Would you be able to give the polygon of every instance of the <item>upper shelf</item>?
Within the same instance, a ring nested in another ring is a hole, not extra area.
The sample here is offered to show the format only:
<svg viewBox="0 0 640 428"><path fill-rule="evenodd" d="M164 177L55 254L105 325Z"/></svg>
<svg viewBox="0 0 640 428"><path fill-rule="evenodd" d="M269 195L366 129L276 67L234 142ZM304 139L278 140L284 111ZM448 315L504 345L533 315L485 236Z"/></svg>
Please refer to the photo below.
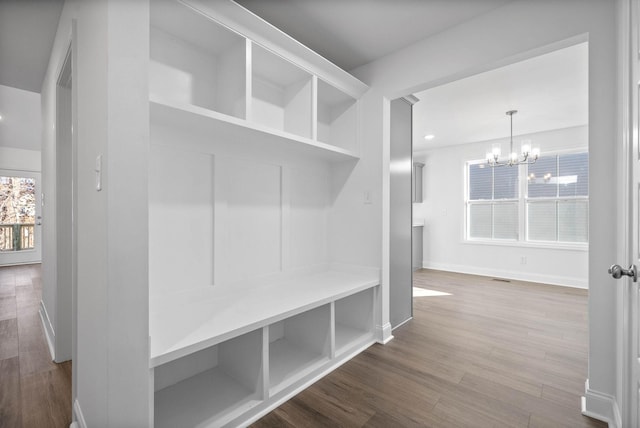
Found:
<svg viewBox="0 0 640 428"><path fill-rule="evenodd" d="M350 74L266 21L249 11L232 0L217 0L213 2L209 0L181 0L182 2L214 19L215 21L235 30L240 34L275 53L289 59L301 68L313 73L323 80L354 98L358 99L368 90L368 86Z"/></svg>
<svg viewBox="0 0 640 428"><path fill-rule="evenodd" d="M150 311L150 331L151 341L150 366L154 367L182 357L237 336L378 285L379 281L379 272L374 269L358 269L350 268L342 270L336 269L296 276L283 280L269 282L265 280L262 285L248 289L244 287L209 286L174 294L157 297L151 300Z"/></svg>
<svg viewBox="0 0 640 428"><path fill-rule="evenodd" d="M318 141L298 136L289 132L276 130L267 126L251 122L194 105L186 104L180 104L163 100L158 97L152 97L150 101L150 116L153 123L184 129L190 133L197 133L206 138L215 135L215 140L210 140L211 145L232 147L242 140L242 147L248 153L258 153L262 150L283 151L308 155L331 162L339 162L359 159L356 154L348 150Z"/></svg>
<svg viewBox="0 0 640 428"><path fill-rule="evenodd" d="M194 117L210 119L207 130L226 131L222 136L239 138L243 145L256 130L267 140L291 151L301 151L334 161L357 159L359 154L357 100L366 86L347 73L325 73L321 67L312 70L294 61L299 57L287 57L287 51L268 48L230 29L211 17L224 11L227 3L223 1L213 9L202 6L206 12L202 12L184 2L165 1L151 3L151 27L149 92L151 103L181 111L171 113L182 118L178 121L174 118L170 121L175 124L197 121ZM329 78L336 80L337 76L343 79L337 84L329 83ZM155 108L152 114L157 113L163 120L168 118ZM324 63L309 53L314 62ZM228 125L232 125L233 133L229 133ZM189 119L186 112L196 115ZM212 124L211 119L220 123Z"/></svg>

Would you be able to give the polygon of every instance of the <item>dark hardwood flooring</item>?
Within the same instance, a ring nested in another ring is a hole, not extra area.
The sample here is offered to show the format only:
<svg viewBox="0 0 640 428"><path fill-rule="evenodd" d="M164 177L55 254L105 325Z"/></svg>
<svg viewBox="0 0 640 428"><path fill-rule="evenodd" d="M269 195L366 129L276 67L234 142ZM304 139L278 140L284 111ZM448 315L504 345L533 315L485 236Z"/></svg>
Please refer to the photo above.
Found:
<svg viewBox="0 0 640 428"><path fill-rule="evenodd" d="M8 267L0 267L0 427L5 428L68 427L71 422L71 362L57 364L52 361L38 312L41 299L42 284L40 264Z"/></svg>
<svg viewBox="0 0 640 428"><path fill-rule="evenodd" d="M414 286L445 293L449 295L414 297L414 319L394 331L394 339L386 345L375 345L256 422L253 427L441 427L607 427L605 423L580 415L580 402L587 370L587 291L569 288L515 281L503 282L484 277L427 270L421 270L415 274Z"/></svg>
<svg viewBox="0 0 640 428"><path fill-rule="evenodd" d="M502 282L483 277L426 270L420 270L415 277L414 286L449 294L437 296L414 297L414 319L393 332L395 337L387 346L375 345L255 423L252 427L428 427L606 427L604 423L580 415L580 397L583 392L587 366L587 291L521 282ZM71 421L71 363L56 364L51 361L38 314L41 291L40 265L0 268L0 427L68 427Z"/></svg>

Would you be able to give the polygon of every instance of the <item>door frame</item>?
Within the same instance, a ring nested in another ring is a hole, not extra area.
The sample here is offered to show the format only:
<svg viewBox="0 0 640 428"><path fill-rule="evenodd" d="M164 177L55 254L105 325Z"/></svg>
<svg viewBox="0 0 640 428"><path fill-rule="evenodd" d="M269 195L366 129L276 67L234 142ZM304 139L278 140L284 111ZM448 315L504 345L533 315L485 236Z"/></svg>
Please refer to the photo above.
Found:
<svg viewBox="0 0 640 428"><path fill-rule="evenodd" d="M618 179L622 205L618 219L617 236L621 237L621 241L617 248L616 261L625 264L636 259L633 247L634 239L632 235L635 229L632 223L634 218L633 194L634 190L632 162L637 162L634 158L638 137L638 112L639 102L634 81L638 71L638 53L640 32L640 24L638 20L639 0L622 0L619 5L620 70L620 99L621 149L617 160L620 166ZM638 346L634 334L637 330L637 315L632 307L635 300L633 287L638 287L630 279L625 277L617 291L618 316L617 359L617 389L619 414L614 415L614 423L621 427L640 423L637 419L638 410L637 403L637 394L634 389L634 355Z"/></svg>
<svg viewBox="0 0 640 428"><path fill-rule="evenodd" d="M56 176L55 206L56 252L56 309L55 362L61 362L73 359L73 317L75 313L73 309L73 291L76 285L76 223L77 219L76 210L76 169L75 114L73 71L73 46L70 42L61 62L61 67L58 71L55 90L56 128L55 140Z"/></svg>

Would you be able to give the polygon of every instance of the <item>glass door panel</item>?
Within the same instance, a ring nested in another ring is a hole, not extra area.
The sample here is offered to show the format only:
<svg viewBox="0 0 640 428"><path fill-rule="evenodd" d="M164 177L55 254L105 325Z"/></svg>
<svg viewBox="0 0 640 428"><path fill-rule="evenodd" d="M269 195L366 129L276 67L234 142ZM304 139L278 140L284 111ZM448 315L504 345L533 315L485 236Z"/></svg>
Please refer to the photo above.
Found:
<svg viewBox="0 0 640 428"><path fill-rule="evenodd" d="M40 230L40 173L0 170L0 265L31 263L39 262L41 257Z"/></svg>

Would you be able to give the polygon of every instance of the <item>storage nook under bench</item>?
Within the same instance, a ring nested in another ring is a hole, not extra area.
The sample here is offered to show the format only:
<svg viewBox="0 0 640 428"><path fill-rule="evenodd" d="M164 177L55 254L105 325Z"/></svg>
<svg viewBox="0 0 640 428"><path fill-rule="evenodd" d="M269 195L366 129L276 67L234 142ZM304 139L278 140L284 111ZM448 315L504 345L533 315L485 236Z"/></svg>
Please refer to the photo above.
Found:
<svg viewBox="0 0 640 428"><path fill-rule="evenodd" d="M368 87L229 0L151 1L150 53L149 258L150 308L150 380L154 394L152 416L156 427L242 426L248 424L374 343L380 276L379 268L347 265L335 253L340 246L358 244L345 241L344 232L354 221L343 193L360 158L359 100Z"/></svg>

